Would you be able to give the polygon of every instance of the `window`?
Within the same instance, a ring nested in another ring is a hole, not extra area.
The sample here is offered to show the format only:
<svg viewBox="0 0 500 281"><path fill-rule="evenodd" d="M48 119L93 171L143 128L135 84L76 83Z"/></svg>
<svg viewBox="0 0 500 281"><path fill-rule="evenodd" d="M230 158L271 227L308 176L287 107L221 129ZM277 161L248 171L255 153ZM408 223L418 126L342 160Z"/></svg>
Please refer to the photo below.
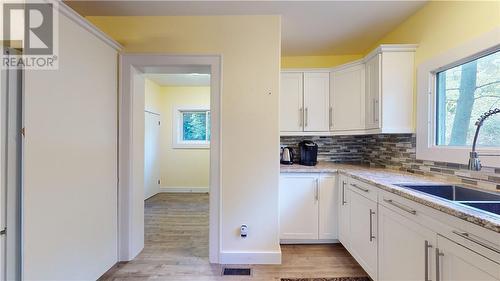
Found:
<svg viewBox="0 0 500 281"><path fill-rule="evenodd" d="M416 159L423 160L467 164L476 128L475 123L482 114L492 109L500 107L500 45L498 41L500 34L500 29L495 29L452 49L447 50L436 56L420 64L417 69L417 98ZM500 114L492 116L486 120L481 128L477 144L477 149L480 154L498 154L500 150ZM483 165L491 167L500 167L500 157L480 157Z"/></svg>
<svg viewBox="0 0 500 281"><path fill-rule="evenodd" d="M178 108L174 109L174 121L175 123L173 127L174 131L173 136L174 137L173 144L173 148L208 148L210 141L210 111L208 108L192 107L186 107L182 108Z"/></svg>
<svg viewBox="0 0 500 281"><path fill-rule="evenodd" d="M482 114L492 109L500 107L500 51L479 58L437 73L436 78L436 119L436 144L444 146L471 146L476 127L475 122ZM500 147L500 115L493 115L482 126L477 143L479 147L483 146Z"/></svg>

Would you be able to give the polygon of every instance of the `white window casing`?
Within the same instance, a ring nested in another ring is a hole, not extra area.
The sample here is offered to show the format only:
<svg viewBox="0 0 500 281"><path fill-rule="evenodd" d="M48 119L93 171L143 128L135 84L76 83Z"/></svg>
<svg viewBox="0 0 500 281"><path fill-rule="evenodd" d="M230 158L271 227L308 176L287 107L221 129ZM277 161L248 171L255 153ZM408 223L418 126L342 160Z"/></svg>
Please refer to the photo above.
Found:
<svg viewBox="0 0 500 281"><path fill-rule="evenodd" d="M203 112L203 111L207 112L211 111L209 106L188 105L184 106L174 106L172 112L173 113L172 120L172 147L175 149L210 149L210 140L201 141L189 141L183 140L183 118L182 116L183 112L197 112L195 111Z"/></svg>
<svg viewBox="0 0 500 281"><path fill-rule="evenodd" d="M469 146L436 146L436 74L439 72L475 59L500 49L500 27L495 29L481 36L467 42L455 48L449 50L420 64L417 70L417 134L416 155L417 159L444 162L467 164L471 147ZM484 166L495 167L500 167L500 156L492 157L480 157L481 161ZM481 154L500 154L500 148L482 148L480 147L476 150ZM500 131L497 136L500 138Z"/></svg>

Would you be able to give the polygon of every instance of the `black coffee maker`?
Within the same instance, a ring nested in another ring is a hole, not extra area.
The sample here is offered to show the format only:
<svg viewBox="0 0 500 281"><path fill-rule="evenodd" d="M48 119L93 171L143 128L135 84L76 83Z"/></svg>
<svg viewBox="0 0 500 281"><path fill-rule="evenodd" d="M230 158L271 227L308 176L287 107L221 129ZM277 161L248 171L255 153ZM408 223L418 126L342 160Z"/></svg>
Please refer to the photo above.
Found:
<svg viewBox="0 0 500 281"><path fill-rule="evenodd" d="M302 165L309 166L315 166L317 163L317 159L318 145L312 141L308 140L304 140L299 143L300 157L300 162L298 162Z"/></svg>

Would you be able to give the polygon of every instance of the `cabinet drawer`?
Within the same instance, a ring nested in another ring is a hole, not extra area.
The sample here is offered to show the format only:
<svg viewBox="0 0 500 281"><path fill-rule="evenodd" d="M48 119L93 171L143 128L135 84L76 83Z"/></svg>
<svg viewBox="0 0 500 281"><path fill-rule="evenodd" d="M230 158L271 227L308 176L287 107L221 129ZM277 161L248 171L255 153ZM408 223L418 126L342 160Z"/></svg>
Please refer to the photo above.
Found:
<svg viewBox="0 0 500 281"><path fill-rule="evenodd" d="M377 188L375 187L355 179L350 178L349 185L350 190L351 190L367 198L376 202L378 197L377 193Z"/></svg>

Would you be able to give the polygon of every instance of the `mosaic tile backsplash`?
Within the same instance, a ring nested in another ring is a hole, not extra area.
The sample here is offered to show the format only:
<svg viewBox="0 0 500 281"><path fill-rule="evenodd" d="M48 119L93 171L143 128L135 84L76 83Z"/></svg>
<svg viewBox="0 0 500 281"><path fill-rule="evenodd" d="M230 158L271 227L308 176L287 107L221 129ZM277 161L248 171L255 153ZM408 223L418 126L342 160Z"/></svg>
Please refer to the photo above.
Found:
<svg viewBox="0 0 500 281"><path fill-rule="evenodd" d="M414 134L399 134L391 135L382 134L378 135L354 136L321 136L307 137L285 136L281 137L281 146L291 146L295 151L298 162L298 143L303 140L312 140L318 144L318 160L323 161L330 161L340 163L367 164L372 166L383 167L410 172L417 174L432 175L451 180L457 180L465 184L499 192L500 192L500 168L483 167L481 171L477 172L468 170L466 165L453 163L426 161L416 159L416 138Z"/></svg>

